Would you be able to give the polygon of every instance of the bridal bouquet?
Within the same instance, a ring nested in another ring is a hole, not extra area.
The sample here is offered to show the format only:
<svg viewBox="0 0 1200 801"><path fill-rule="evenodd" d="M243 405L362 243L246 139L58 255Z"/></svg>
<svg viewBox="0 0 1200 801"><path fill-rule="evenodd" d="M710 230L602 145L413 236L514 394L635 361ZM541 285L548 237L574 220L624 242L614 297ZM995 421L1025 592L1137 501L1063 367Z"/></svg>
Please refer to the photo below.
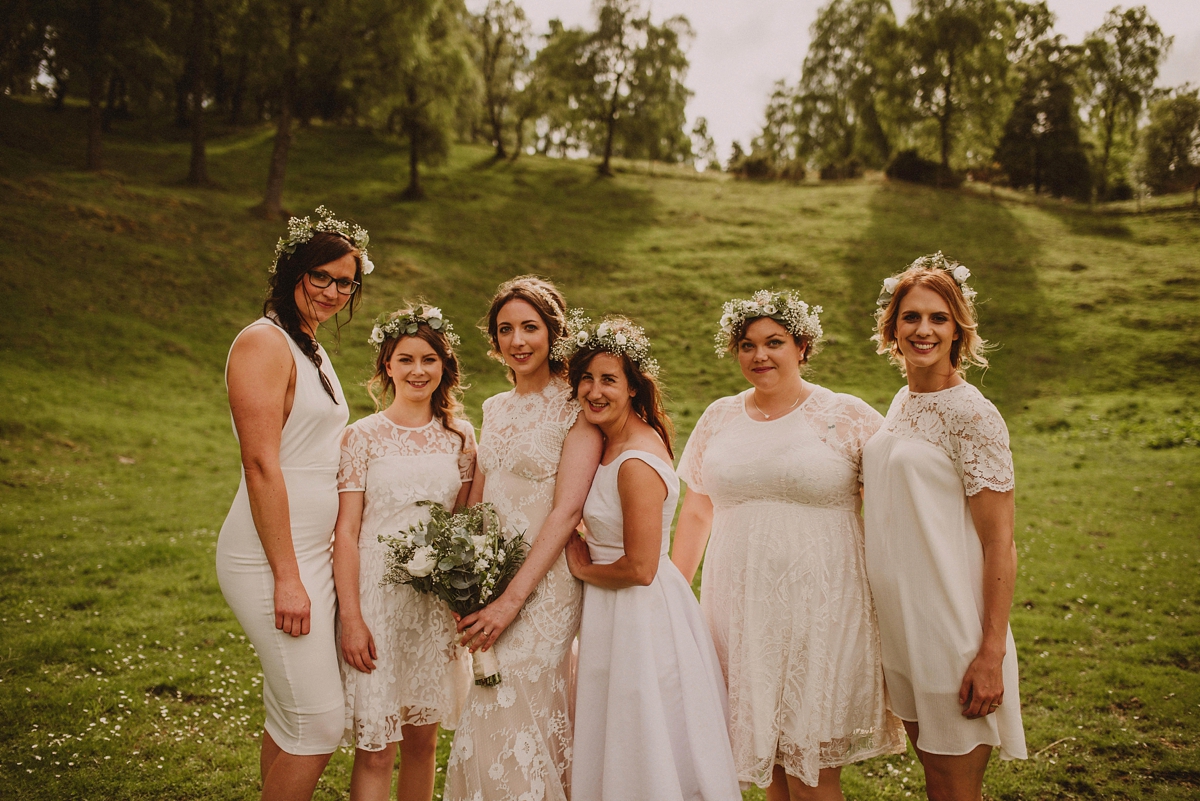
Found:
<svg viewBox="0 0 1200 801"><path fill-rule="evenodd" d="M388 568L382 580L382 584L408 584L418 592L434 594L446 602L453 613L464 616L483 608L503 592L525 559L525 543L521 533L506 541L496 510L490 503L480 503L453 515L434 501L422 501L419 505L430 506L430 520L412 525L395 537L380 536L380 541L389 546ZM494 686L500 683L499 662L493 650L477 651L472 654L475 683L481 686Z"/></svg>

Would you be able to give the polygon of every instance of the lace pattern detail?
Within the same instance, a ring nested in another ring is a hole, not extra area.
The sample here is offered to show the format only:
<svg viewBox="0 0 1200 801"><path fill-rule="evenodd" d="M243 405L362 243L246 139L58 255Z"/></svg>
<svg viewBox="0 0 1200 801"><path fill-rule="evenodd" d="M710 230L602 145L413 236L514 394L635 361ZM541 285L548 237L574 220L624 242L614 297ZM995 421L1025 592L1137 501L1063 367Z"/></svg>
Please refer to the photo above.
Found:
<svg viewBox="0 0 1200 801"><path fill-rule="evenodd" d="M569 712L571 642L579 626L582 603L582 585L571 575L561 554L494 648L501 665L502 683L494 688L473 686L449 756L445 797L449 801L565 801L570 783L572 728ZM485 400L478 464L485 477L484 500L494 504L507 530L524 533L528 543L535 541L552 506L562 446L580 411L567 383L556 378L541 392L521 395L512 390Z"/></svg>
<svg viewBox="0 0 1200 801"><path fill-rule="evenodd" d="M866 577L862 522L858 514L863 446L884 421L865 401L817 386L799 409L772 421L754 421L745 413L745 393L714 402L701 418L684 452L679 473L692 490L707 493L714 503L713 527L702 576L701 600L729 692L731 741L739 780L767 787L774 764L814 786L820 770L904 749L901 722L887 711L877 622Z"/></svg>
<svg viewBox="0 0 1200 801"><path fill-rule="evenodd" d="M898 437L923 440L942 450L951 461L962 480L967 496L972 496L984 489L1005 492L1015 489L1015 477L1007 427L995 406L973 385L963 384L940 392L928 393L911 393L907 387L902 387L893 399L885 424L886 431Z"/></svg>
<svg viewBox="0 0 1200 801"><path fill-rule="evenodd" d="M343 436L339 491L365 491L359 539L359 590L362 615L375 641L378 656L375 670L367 675L342 660L341 671L346 704L344 744L375 752L402 738L401 726L437 723L451 729L458 720L471 678L469 659L458 643L454 621L444 602L434 596L419 594L408 586L380 585L386 566L386 548L378 538L392 535L429 516L428 508L416 503L429 499L451 508L462 486L473 475L474 431L467 421L458 421L466 443L435 420L420 428L400 428L379 412L348 427Z"/></svg>

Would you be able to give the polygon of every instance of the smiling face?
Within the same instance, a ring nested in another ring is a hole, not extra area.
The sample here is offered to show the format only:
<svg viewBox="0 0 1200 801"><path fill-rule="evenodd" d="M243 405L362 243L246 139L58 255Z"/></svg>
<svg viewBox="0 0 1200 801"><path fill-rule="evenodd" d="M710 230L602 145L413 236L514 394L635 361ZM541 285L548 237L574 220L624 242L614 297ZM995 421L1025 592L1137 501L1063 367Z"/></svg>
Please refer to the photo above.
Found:
<svg viewBox="0 0 1200 801"><path fill-rule="evenodd" d="M793 381L799 377L799 366L804 357L802 345L798 344L794 336L778 322L771 318L763 317L750 322L746 327L736 347L740 367L745 378L758 389L769 391L783 383Z"/></svg>
<svg viewBox="0 0 1200 801"><path fill-rule="evenodd" d="M960 337L960 332L949 305L938 293L926 287L918 285L911 288L900 301L896 321L895 340L908 372L932 372L949 374L955 370L952 361L952 346Z"/></svg>
<svg viewBox="0 0 1200 801"><path fill-rule="evenodd" d="M337 289L337 281L355 281L357 272L357 264L354 253L348 253L337 260L323 264L303 274L295 285L293 299L306 328L315 333L317 326L336 315L354 296L340 294ZM334 279L324 288L317 288L309 278L310 273L319 273Z"/></svg>
<svg viewBox="0 0 1200 801"><path fill-rule="evenodd" d="M499 351L505 363L513 372L518 380L535 378L542 371L549 372L550 337L548 329L539 312L528 302L514 298L504 305L497 314L496 338Z"/></svg>
<svg viewBox="0 0 1200 801"><path fill-rule="evenodd" d="M427 403L441 382L443 373L443 362L429 342L418 336L407 336L398 341L385 367L387 374L394 383L396 399L419 403Z"/></svg>
<svg viewBox="0 0 1200 801"><path fill-rule="evenodd" d="M622 358L606 352L600 352L593 356L582 373L578 383L577 398L581 403L586 421L602 428L618 424L629 412L631 399L636 393L630 384L626 375Z"/></svg>

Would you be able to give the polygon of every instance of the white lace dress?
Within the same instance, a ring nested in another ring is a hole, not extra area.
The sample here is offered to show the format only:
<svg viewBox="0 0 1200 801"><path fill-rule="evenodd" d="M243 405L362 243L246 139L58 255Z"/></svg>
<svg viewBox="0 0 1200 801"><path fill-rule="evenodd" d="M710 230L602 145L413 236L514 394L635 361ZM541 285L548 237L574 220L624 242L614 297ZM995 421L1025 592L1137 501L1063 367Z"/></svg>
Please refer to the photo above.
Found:
<svg viewBox="0 0 1200 801"><path fill-rule="evenodd" d="M579 627L582 594L581 585L568 571L565 556L561 554L494 647L501 669L502 682L494 687L473 686L457 730L448 764L445 799L451 801L562 801L568 797L572 756L572 728L569 705L571 643ZM562 445L580 410L566 382L555 378L541 392L521 394L511 390L484 401L478 465L485 476L484 501L494 504L507 530L524 533L528 543L534 542L551 509Z"/></svg>
<svg viewBox="0 0 1200 801"><path fill-rule="evenodd" d="M670 464L654 454L630 449L598 469L584 507L590 555L595 564L610 564L624 555L624 516L617 484L621 465L629 459L641 460L655 470L668 489L661 515L662 536L659 569L649 586L632 586L616 590L585 584L579 649L572 801L630 801L637 798L658 801L739 801L741 797L729 743L725 686L708 627L688 583L668 557L670 530L679 495L679 481Z"/></svg>
<svg viewBox="0 0 1200 801"><path fill-rule="evenodd" d="M1015 643L1009 629L1003 666L1004 700L997 712L975 720L964 719L957 699L961 682L982 641L983 597L983 553L967 500L983 489L1005 492L1014 489L1014 474L1006 426L998 411L974 386L963 384L935 393L911 393L906 386L896 394L883 427L871 438L864 449L864 471L867 565L871 587L879 609L884 667L893 711L903 719L920 722L920 749L933 754L964 755L980 744L999 746L1002 759L1027 757L1021 716Z"/></svg>
<svg viewBox="0 0 1200 801"><path fill-rule="evenodd" d="M882 417L862 400L815 386L810 396L796 410L771 421L755 421L746 413L747 392L715 401L700 418L681 459L679 473L691 490L708 495L714 504L713 526L702 575L701 604L710 626L729 691L731 740L739 781L769 786L775 763L810 786L818 783L819 770L905 749L901 722L887 712L878 630L864 563L862 519L858 515L861 447L881 423Z"/></svg>
<svg viewBox="0 0 1200 801"><path fill-rule="evenodd" d="M372 673L364 673L340 659L345 702L345 730L342 744L373 752L402 739L401 726L438 723L451 730L458 720L471 678L469 658L458 643L455 622L444 600L401 585L380 586L387 564L387 546L379 541L380 536L393 536L417 522L429 519L429 509L416 502L431 499L451 510L463 483L471 480L474 468L475 442L473 427L466 421L455 421L466 442L435 419L420 428L401 427L379 412L348 426L342 439L338 492L365 492L359 540L359 592L363 618L374 639L378 656Z"/></svg>

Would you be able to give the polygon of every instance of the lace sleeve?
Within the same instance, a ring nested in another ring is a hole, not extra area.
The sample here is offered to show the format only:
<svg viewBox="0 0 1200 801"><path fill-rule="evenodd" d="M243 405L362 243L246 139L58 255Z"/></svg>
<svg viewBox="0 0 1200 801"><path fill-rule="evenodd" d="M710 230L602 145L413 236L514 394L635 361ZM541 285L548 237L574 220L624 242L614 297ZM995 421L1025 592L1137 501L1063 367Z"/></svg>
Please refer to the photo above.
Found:
<svg viewBox="0 0 1200 801"><path fill-rule="evenodd" d="M460 476L463 483L471 482L474 478L476 455L476 441L473 425L467 420L456 420L458 430L462 433L464 438L458 461Z"/></svg>
<svg viewBox="0 0 1200 801"><path fill-rule="evenodd" d="M963 409L960 417L950 434L958 441L956 465L962 478L966 494L971 497L986 488L1000 493L1010 491L1015 487L1014 470L1007 428L1003 419L993 404L978 393L972 403Z"/></svg>
<svg viewBox="0 0 1200 801"><path fill-rule="evenodd" d="M729 399L722 398L710 405L701 416L688 439L681 457L677 474L687 485L688 490L707 495L703 485L702 476L703 461L708 443L716 431L716 420L723 416L722 407Z"/></svg>
<svg viewBox="0 0 1200 801"><path fill-rule="evenodd" d="M357 426L353 425L346 428L343 432L340 449L340 460L337 478L338 491L365 491L369 458L366 438Z"/></svg>
<svg viewBox="0 0 1200 801"><path fill-rule="evenodd" d="M841 413L838 420L838 432L846 450L846 455L854 467L861 483L862 479L862 454L867 441L877 432L884 422L884 417L876 410L864 401L852 395L839 395Z"/></svg>
<svg viewBox="0 0 1200 801"><path fill-rule="evenodd" d="M568 384L564 383L563 391L557 394L553 398L549 412L549 420L557 422L560 427L562 439L566 437L582 410L580 403L576 400Z"/></svg>

